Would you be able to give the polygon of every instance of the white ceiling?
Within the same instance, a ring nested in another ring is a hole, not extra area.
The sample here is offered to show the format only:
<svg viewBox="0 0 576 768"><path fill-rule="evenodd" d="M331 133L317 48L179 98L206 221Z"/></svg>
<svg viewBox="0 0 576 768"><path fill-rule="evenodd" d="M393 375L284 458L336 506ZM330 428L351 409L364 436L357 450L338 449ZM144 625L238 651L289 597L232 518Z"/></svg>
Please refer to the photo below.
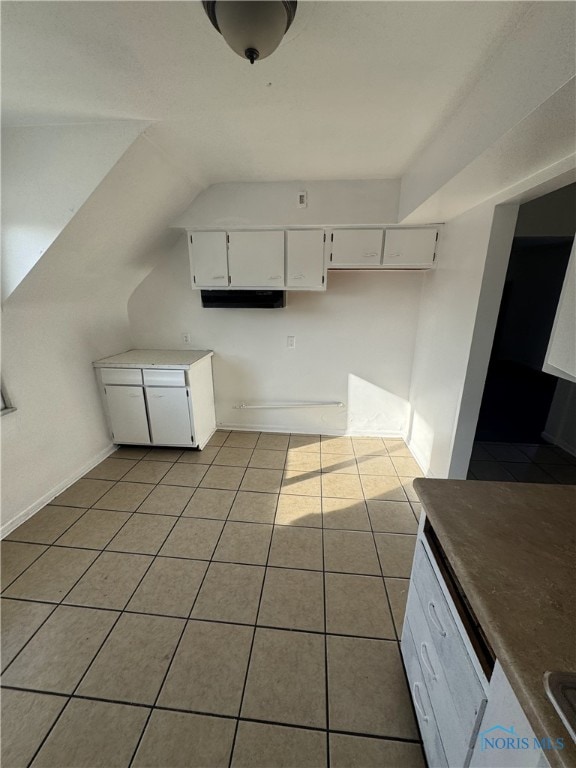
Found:
<svg viewBox="0 0 576 768"><path fill-rule="evenodd" d="M210 24L199 2L2 2L3 119L5 126L128 119L156 121L149 135L166 148L183 168L196 171L212 182L238 180L381 178L400 176L421 147L439 129L478 78L487 60L533 4L516 2L300 2L294 24L276 54L252 67L233 53Z"/></svg>

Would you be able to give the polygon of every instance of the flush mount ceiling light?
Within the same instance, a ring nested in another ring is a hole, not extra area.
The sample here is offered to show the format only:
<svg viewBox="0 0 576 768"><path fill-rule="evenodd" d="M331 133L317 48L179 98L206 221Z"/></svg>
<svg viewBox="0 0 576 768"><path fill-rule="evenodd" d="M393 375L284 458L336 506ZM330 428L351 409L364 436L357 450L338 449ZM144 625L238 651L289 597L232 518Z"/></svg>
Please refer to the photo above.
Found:
<svg viewBox="0 0 576 768"><path fill-rule="evenodd" d="M296 0L203 0L203 6L212 24L222 35L227 43L238 55L249 60L252 65L257 60L265 58L275 51L294 19L297 5Z"/></svg>

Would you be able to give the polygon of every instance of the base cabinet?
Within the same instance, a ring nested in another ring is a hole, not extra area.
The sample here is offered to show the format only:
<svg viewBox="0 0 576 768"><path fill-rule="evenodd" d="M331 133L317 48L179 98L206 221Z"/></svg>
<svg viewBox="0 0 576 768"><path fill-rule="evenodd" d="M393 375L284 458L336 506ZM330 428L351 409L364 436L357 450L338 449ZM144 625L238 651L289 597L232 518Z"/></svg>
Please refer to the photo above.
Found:
<svg viewBox="0 0 576 768"><path fill-rule="evenodd" d="M412 571L401 643L401 651L428 765L433 768L550 768L545 751L536 745L533 731L497 659L490 675L486 663L482 665L466 627L474 626L458 608L451 595L458 593L453 584L448 584L428 542L424 516L421 521ZM525 739L526 748L514 747L520 739ZM510 737L514 748L508 748L506 739Z"/></svg>
<svg viewBox="0 0 576 768"><path fill-rule="evenodd" d="M151 445L203 448L216 429L211 357L211 352L188 367L164 369L157 367L126 368L109 366L98 368L105 410L113 441L118 444Z"/></svg>
<svg viewBox="0 0 576 768"><path fill-rule="evenodd" d="M149 432L143 388L139 386L112 385L105 386L105 401L112 430L114 442L123 443L150 444L151 440Z"/></svg>
<svg viewBox="0 0 576 768"><path fill-rule="evenodd" d="M192 445L193 437L188 400L190 395L186 387L145 387L145 393L148 409L151 438L151 442L155 444L163 444Z"/></svg>

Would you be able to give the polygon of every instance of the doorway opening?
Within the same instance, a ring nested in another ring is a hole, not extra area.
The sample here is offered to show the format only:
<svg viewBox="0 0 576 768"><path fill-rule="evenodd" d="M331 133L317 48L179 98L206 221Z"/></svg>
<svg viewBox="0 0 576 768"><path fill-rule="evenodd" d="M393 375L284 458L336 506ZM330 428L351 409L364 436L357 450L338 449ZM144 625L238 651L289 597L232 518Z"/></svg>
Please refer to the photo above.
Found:
<svg viewBox="0 0 576 768"><path fill-rule="evenodd" d="M468 479L576 484L576 381L550 374L543 369L573 246L576 227L576 183L522 205L519 211L482 400L468 475Z"/></svg>

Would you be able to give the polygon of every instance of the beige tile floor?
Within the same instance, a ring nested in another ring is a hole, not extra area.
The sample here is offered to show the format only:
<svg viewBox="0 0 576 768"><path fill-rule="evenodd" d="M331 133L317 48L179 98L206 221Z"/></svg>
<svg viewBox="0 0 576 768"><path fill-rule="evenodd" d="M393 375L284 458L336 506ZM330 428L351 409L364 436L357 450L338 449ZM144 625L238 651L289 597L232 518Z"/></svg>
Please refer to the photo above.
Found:
<svg viewBox="0 0 576 768"><path fill-rule="evenodd" d="M420 509L411 482L421 472L402 440L247 433L218 431L203 451L122 447L2 541L2 762L8 768L19 766L92 768L109 766L291 768L396 768L425 766L399 652L399 639Z"/></svg>

